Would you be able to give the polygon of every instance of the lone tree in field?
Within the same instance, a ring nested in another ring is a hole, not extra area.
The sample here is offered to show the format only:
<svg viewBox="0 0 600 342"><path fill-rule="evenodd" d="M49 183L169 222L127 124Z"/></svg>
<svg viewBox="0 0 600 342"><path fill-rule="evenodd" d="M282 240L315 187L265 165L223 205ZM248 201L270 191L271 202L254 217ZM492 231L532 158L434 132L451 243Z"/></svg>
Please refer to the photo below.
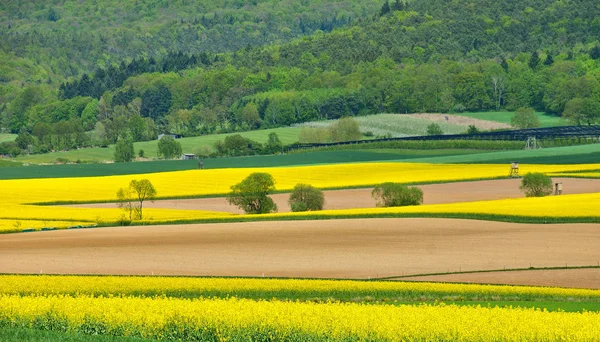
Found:
<svg viewBox="0 0 600 342"><path fill-rule="evenodd" d="M372 194L373 198L377 201L377 206L382 207L390 207L401 206L418 205L423 203L423 191L416 187L410 187L397 183L387 182L378 185L373 189Z"/></svg>
<svg viewBox="0 0 600 342"><path fill-rule="evenodd" d="M520 189L525 192L526 197L541 197L546 196L552 194L553 190L553 186L551 178L541 173L527 173L522 179Z"/></svg>
<svg viewBox="0 0 600 342"><path fill-rule="evenodd" d="M517 109L514 115L511 119L511 126L521 129L534 128L541 126L539 120L537 116L532 108L527 108L523 107L518 109Z"/></svg>
<svg viewBox="0 0 600 342"><path fill-rule="evenodd" d="M143 203L148 200L153 201L156 196L157 192L152 183L146 179L140 180L131 180L128 188L120 188L117 192L117 196L119 200L118 207L129 213L129 221L136 219L141 220L143 217Z"/></svg>
<svg viewBox="0 0 600 342"><path fill-rule="evenodd" d="M324 196L322 191L310 185L309 184L301 184L296 184L291 193L288 202L293 212L310 211L315 211L323 209L324 201Z"/></svg>
<svg viewBox="0 0 600 342"><path fill-rule="evenodd" d="M170 135L166 135L161 138L158 142L158 153L159 157L163 157L165 159L172 159L182 154L182 148L181 144L177 141Z"/></svg>
<svg viewBox="0 0 600 342"><path fill-rule="evenodd" d="M134 148L132 140L127 139L121 139L116 142L114 156L115 162L131 162L135 156Z"/></svg>
<svg viewBox="0 0 600 342"><path fill-rule="evenodd" d="M227 200L231 205L235 205L249 214L257 214L268 213L277 211L277 207L273 200L268 195L275 191L275 182L273 178L270 174L257 172L251 174L239 183L238 183L230 187L232 191L227 195Z"/></svg>
<svg viewBox="0 0 600 342"><path fill-rule="evenodd" d="M441 135L443 135L444 134L439 124L435 123L431 123L431 124L427 126L426 132L428 136Z"/></svg>

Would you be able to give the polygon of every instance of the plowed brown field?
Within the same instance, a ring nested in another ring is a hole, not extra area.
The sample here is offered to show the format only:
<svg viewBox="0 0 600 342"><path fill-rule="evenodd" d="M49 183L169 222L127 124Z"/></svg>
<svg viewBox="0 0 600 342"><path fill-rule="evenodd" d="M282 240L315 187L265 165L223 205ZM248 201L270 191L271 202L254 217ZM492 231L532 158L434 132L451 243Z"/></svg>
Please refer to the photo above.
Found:
<svg viewBox="0 0 600 342"><path fill-rule="evenodd" d="M363 219L242 223L104 228L0 235L0 272L21 273L90 274L147 274L247 276L271 276L365 278L454 271L553 266L560 265L595 265L600 259L600 224L594 224L516 224L470 220L398 218L394 219Z"/></svg>

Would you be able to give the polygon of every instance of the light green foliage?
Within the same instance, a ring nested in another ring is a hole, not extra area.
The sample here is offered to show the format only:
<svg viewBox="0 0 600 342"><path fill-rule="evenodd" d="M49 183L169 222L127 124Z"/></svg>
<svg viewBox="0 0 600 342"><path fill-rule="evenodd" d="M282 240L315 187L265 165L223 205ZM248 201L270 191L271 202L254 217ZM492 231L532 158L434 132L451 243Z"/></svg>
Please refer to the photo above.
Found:
<svg viewBox="0 0 600 342"><path fill-rule="evenodd" d="M590 98L578 98L573 99L566 103L565 110L563 113L563 117L564 117L574 124L579 125L585 124L588 125L600 123L600 101Z"/></svg>
<svg viewBox="0 0 600 342"><path fill-rule="evenodd" d="M526 197L543 197L552 194L553 188L552 181L550 177L542 173L527 173L522 179L520 189L525 193Z"/></svg>
<svg viewBox="0 0 600 342"><path fill-rule="evenodd" d="M181 156L182 152L182 148L181 144L170 135L166 135L158 140L158 156L167 159L172 159Z"/></svg>
<svg viewBox="0 0 600 342"><path fill-rule="evenodd" d="M114 162L129 162L133 160L135 156L133 144L132 140L124 139L120 139L115 146L114 157Z"/></svg>
<svg viewBox="0 0 600 342"><path fill-rule="evenodd" d="M330 141L330 132L328 128L324 127L310 127L306 126L301 128L299 135L299 143L325 143Z"/></svg>
<svg viewBox="0 0 600 342"><path fill-rule="evenodd" d="M392 207L401 206L418 205L423 203L423 191L416 187L410 187L397 183L388 182L376 185L372 191L372 196L377 202L377 206L382 207Z"/></svg>
<svg viewBox="0 0 600 342"><path fill-rule="evenodd" d="M359 123L353 118L349 117L345 117L338 120L331 124L329 128L330 135L332 142L349 141L360 140L362 137L359 127Z"/></svg>
<svg viewBox="0 0 600 342"><path fill-rule="evenodd" d="M293 212L322 210L324 205L324 196L322 191L308 184L300 184L295 185L291 192L289 197L288 202Z"/></svg>
<svg viewBox="0 0 600 342"><path fill-rule="evenodd" d="M256 172L251 174L239 183L236 184L231 187L231 191L227 196L227 200L231 205L235 205L249 214L257 214L275 212L277 211L277 206L272 199L268 195L275 191L275 181L271 175L267 173Z"/></svg>
<svg viewBox="0 0 600 342"><path fill-rule="evenodd" d="M532 108L518 108L511 120L511 125L516 128L521 129L535 128L541 126L537 116Z"/></svg>

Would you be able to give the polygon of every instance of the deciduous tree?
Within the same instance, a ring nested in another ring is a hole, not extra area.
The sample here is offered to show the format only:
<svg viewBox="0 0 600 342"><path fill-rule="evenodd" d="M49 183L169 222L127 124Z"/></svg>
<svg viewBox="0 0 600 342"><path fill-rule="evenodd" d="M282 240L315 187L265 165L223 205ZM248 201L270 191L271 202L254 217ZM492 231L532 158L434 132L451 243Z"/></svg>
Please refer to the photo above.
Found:
<svg viewBox="0 0 600 342"><path fill-rule="evenodd" d="M275 182L272 176L267 173L256 172L251 174L239 183L231 186L231 191L227 196L227 200L230 204L235 205L249 214L257 214L273 212L277 212L277 206L272 199L268 195L274 192L275 188Z"/></svg>

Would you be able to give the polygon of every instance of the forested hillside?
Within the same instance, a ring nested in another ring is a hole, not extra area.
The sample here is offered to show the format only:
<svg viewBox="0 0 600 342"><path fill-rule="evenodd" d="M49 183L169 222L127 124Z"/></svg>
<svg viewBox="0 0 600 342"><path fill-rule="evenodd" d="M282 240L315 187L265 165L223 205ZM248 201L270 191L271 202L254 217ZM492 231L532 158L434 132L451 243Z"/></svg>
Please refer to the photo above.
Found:
<svg viewBox="0 0 600 342"><path fill-rule="evenodd" d="M130 10L131 2L121 8L115 2L107 19L98 14L108 1L65 3L61 6L42 5L35 11L4 10L4 35L19 38L3 40L5 55L20 54L19 58L7 57L6 61L20 67L10 67L11 76L3 76L2 130L25 133L20 146L33 152L115 142L118 138L151 139L160 131L192 135L281 126L305 121L384 112L400 113L480 111L529 107L567 117L579 124L596 123L600 118L600 4L595 0L562 1L552 0L503 0L499 1L429 0L416 2L337 2L279 1L240 6L228 1L217 2L204 8L212 15L194 13L198 2L137 1L138 6L157 9L147 12ZM41 84L28 83L27 75L44 72L49 64L71 55L75 70L57 69L50 72L66 71L62 77L84 73L59 85L40 78ZM93 43L70 48L78 39L79 30L72 29L74 20L93 28L88 34L99 39L100 49ZM66 45L34 43L39 37L60 36L61 30L47 29L57 24L72 35ZM265 34L257 41L247 38L244 32L255 26ZM185 34L194 25L212 33L203 38ZM218 25L206 25L207 18L230 18ZM277 42L317 29L324 29L288 42ZM77 13L95 13L90 19L80 19ZM38 53L47 47L55 56ZM345 27L323 32L346 22ZM31 37L29 47L22 37ZM236 27L237 36L228 30Z"/></svg>

